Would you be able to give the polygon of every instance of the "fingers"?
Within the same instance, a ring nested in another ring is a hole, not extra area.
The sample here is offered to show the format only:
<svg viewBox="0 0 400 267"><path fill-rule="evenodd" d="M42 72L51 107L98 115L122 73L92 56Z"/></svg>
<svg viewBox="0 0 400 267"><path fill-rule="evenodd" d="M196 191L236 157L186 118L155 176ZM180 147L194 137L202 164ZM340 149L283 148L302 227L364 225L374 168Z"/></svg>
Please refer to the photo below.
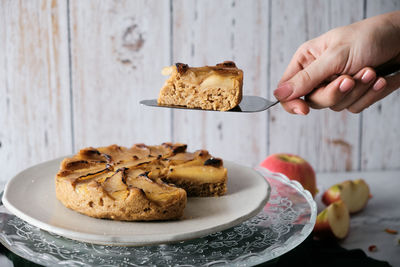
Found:
<svg viewBox="0 0 400 267"><path fill-rule="evenodd" d="M390 76L383 78L381 77L377 79L368 92L347 108L350 112L355 113L359 113L374 103L385 97L396 90L400 88L400 73L395 74L397 75Z"/></svg>
<svg viewBox="0 0 400 267"><path fill-rule="evenodd" d="M375 83L372 88L373 90L378 91L382 89L386 86L387 82L385 78L380 77Z"/></svg>
<svg viewBox="0 0 400 267"><path fill-rule="evenodd" d="M303 69L316 59L316 58L314 54L316 53L311 50L313 50L313 46L312 41L308 41L300 46L293 56L280 81L279 84L285 82L291 78L297 73Z"/></svg>
<svg viewBox="0 0 400 267"><path fill-rule="evenodd" d="M315 90L310 94L306 96L306 100L310 107L317 109L328 108L326 107L331 107L341 102L344 97L354 88L355 82L351 76L347 75L341 75L327 85L326 86L322 86Z"/></svg>
<svg viewBox="0 0 400 267"><path fill-rule="evenodd" d="M335 111L340 111L347 108L351 113L359 113L374 103L385 97L394 91L400 88L400 73L385 78L381 77L376 78L376 74L374 70L368 67L363 69L353 77L347 75L343 75L337 78L327 85L321 86L310 94L306 96L306 101L300 99L296 99L284 102L280 102L286 111L292 114L296 114L305 115L309 113L309 107L318 109L328 107Z"/></svg>
<svg viewBox="0 0 400 267"><path fill-rule="evenodd" d="M376 71L369 67L366 67L353 76L353 78L355 81L355 85L353 89L347 94L338 102L330 106L331 109L335 111L341 111L347 108L355 102L367 92L376 80Z"/></svg>
<svg viewBox="0 0 400 267"><path fill-rule="evenodd" d="M279 86L274 92L275 97L279 100L285 102L306 95L328 78L335 74L340 72L340 66L342 63L339 56L334 52L327 51L315 60L310 63L307 67L297 72L293 77L281 84Z"/></svg>
<svg viewBox="0 0 400 267"><path fill-rule="evenodd" d="M285 102L281 102L281 104L286 111L292 114L305 115L307 115L308 114L310 110L308 105L304 100L300 99L296 99Z"/></svg>
<svg viewBox="0 0 400 267"><path fill-rule="evenodd" d="M332 76L327 79L329 83L320 86L305 97L305 101L301 100L293 100L281 102L283 106L289 113L306 115L309 111L306 104L310 107L315 109L330 108L333 110L338 111L348 108L368 91L375 87L381 89L384 80L376 79L376 73L372 68L366 67L352 77L348 75Z"/></svg>

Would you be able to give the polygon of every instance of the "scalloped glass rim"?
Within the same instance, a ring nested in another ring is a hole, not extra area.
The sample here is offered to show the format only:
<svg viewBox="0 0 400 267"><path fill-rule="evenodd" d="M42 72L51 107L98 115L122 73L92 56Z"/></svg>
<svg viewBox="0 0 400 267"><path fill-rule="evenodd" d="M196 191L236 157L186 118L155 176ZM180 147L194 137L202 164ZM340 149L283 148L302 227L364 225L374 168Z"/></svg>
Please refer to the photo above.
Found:
<svg viewBox="0 0 400 267"><path fill-rule="evenodd" d="M296 242L289 243L287 247L278 247L274 250L272 254L274 256L266 260L270 260L277 257L278 257L289 251L293 249L303 242L311 233L313 229L316 222L317 214L317 205L314 199L309 191L303 188L303 187L299 182L294 180L290 180L288 177L281 173L275 173L271 172L265 168L259 166L254 169L265 177L269 177L276 178L282 182L296 189L301 193L302 193L311 207L311 213L310 222L302 229L301 234L304 238L302 239L297 239ZM288 239L287 242L292 239Z"/></svg>
<svg viewBox="0 0 400 267"><path fill-rule="evenodd" d="M233 259L225 258L217 258L201 264L195 264L195 266L243 266L260 264L278 257L291 250L303 242L311 232L315 224L317 213L317 206L310 193L302 187L300 183L290 180L282 174L276 173L272 173L263 168L258 167L254 169L264 177L272 179L278 182L293 188L302 198L307 206L307 222L302 224L302 228L295 236L291 236L282 243L273 244L259 252L240 255ZM66 265L83 266L111 266L107 264L98 264L87 262L82 262L59 255L58 258L48 253L38 252L37 249L32 249L24 245L24 241L20 239L15 240L15 237L9 236L1 232L0 235L0 242L13 252L28 260L41 264L50 265L58 265L62 266ZM40 233L45 235L45 242L51 245L52 249L68 249L66 248L57 248L53 240L58 240L55 242L61 242L77 248L83 247L82 253L87 253L87 245L73 240L66 239L62 237L50 235L37 229L33 229L33 235ZM168 247L175 245L160 245L156 246L146 247L147 250L154 249L158 251L168 251ZM187 246L191 246L193 242L199 242L202 238L189 241L180 242L176 247L180 244ZM258 219L256 215L254 218L249 220ZM230 234L233 230L228 229ZM189 263L184 266L191 266ZM285 197L286 195L278 195ZM28 236L24 240L29 239ZM119 248L124 250L124 247ZM278 193L282 191L277 190ZM264 214L264 211L260 213ZM23 227L27 227L25 224ZM29 224L27 229L29 230Z"/></svg>

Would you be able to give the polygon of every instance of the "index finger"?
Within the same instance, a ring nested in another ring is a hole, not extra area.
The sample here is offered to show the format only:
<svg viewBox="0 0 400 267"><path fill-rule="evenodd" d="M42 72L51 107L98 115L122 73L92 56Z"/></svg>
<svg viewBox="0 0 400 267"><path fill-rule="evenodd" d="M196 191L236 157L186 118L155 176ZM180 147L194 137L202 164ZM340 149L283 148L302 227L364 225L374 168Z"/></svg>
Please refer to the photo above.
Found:
<svg viewBox="0 0 400 267"><path fill-rule="evenodd" d="M275 97L280 101L286 101L301 97L309 93L320 84L330 77L335 74L340 73L341 60L337 58L336 53L331 51L327 51L314 61L310 63L307 67L299 71L292 77L286 81L280 84L280 85L274 92Z"/></svg>
<svg viewBox="0 0 400 267"><path fill-rule="evenodd" d="M297 73L302 70L315 60L316 60L316 55L315 57L316 52L313 48L312 41L308 41L300 46L297 50L293 56L284 73L279 83L280 84L288 80L294 76Z"/></svg>

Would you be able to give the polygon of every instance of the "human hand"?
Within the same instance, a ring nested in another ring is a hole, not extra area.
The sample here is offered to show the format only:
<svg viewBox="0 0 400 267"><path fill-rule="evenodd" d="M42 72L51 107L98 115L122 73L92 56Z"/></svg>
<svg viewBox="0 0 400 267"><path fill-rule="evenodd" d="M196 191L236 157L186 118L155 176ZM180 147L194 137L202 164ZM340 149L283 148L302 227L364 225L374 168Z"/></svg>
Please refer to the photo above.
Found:
<svg viewBox="0 0 400 267"><path fill-rule="evenodd" d="M297 50L283 76L274 94L288 112L298 114L307 114L310 108L324 108L329 107L333 110L338 111L345 109L355 113L361 112L365 108L394 91L400 86L400 73L387 77L377 77L374 69L380 70L400 64L400 11L394 12L375 17L344 27L334 29L317 38L305 43ZM306 96L304 100L299 97Z"/></svg>

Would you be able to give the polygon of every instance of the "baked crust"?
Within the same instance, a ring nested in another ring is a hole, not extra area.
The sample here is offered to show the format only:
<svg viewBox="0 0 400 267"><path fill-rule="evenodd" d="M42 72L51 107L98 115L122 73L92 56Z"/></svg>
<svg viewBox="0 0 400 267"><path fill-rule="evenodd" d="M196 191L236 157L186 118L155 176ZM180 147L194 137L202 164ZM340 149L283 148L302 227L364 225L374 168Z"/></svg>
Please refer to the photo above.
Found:
<svg viewBox="0 0 400 267"><path fill-rule="evenodd" d="M240 102L242 98L243 71L237 68L234 62L230 61L226 61L215 66L193 67L189 67L187 64L177 63L173 66L163 68L162 75L170 75L169 79L166 81L159 94L158 105L179 106L184 106L190 108L198 108L202 109L226 111L235 108Z"/></svg>
<svg viewBox="0 0 400 267"><path fill-rule="evenodd" d="M159 146L147 146L143 144L137 144L130 148L114 145L106 147L94 148L90 147L81 150L71 158L63 159L55 180L57 197L66 207L92 217L131 221L136 220L168 220L180 218L183 214L188 196L220 196L226 192L227 170L223 166L222 160L214 158L205 150L199 150L193 153L186 152L186 144L181 144L164 143Z"/></svg>

